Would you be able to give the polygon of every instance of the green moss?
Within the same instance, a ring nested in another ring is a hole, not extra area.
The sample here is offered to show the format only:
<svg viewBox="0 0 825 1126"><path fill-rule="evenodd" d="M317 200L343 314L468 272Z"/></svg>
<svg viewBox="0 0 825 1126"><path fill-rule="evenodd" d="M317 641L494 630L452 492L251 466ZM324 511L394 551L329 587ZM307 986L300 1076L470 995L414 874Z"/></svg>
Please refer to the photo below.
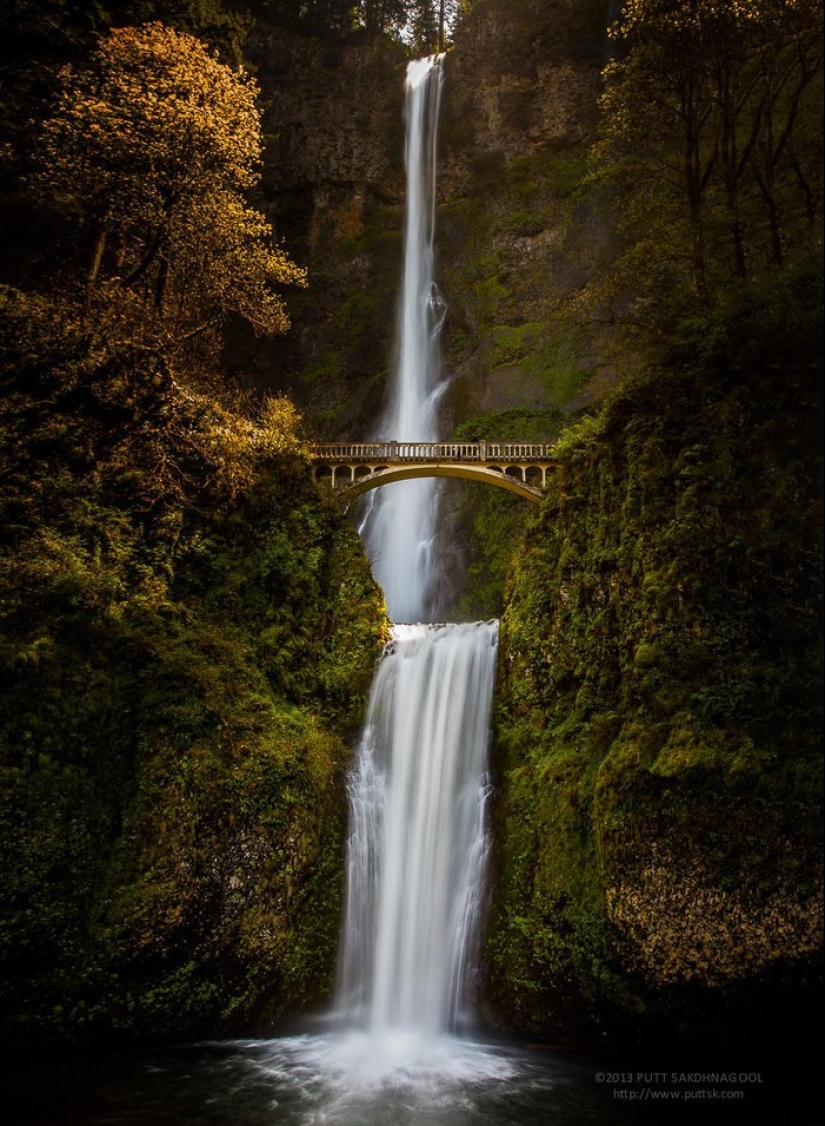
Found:
<svg viewBox="0 0 825 1126"><path fill-rule="evenodd" d="M539 322L514 326L498 325L490 331L490 364L493 370L499 367L518 368L528 377L535 379L543 389L548 404L557 407L565 407L594 374L586 355L586 341L575 327L551 328Z"/></svg>
<svg viewBox="0 0 825 1126"><path fill-rule="evenodd" d="M459 620L487 619L499 616L503 608L504 586L513 564L513 553L532 515L532 506L506 493L488 487L467 485L455 499L453 510L446 515L464 549L463 565L466 577L465 591L449 611L449 618ZM455 440L476 441L486 439L492 441L504 439L529 442L551 441L561 425L561 412L549 407L542 409L519 408L470 416L455 429Z"/></svg>
<svg viewBox="0 0 825 1126"><path fill-rule="evenodd" d="M294 453L250 461L245 445L212 444L211 422L220 406L191 393L180 395L158 358L70 346L71 328L14 297L0 324L4 361L2 514L9 539L0 563L2 591L0 765L0 877L4 886L0 914L0 1035L11 1043L232 1034L311 1003L328 993L335 959L343 827L343 771L386 627L383 601L345 514L316 490L308 463Z"/></svg>
<svg viewBox="0 0 825 1126"><path fill-rule="evenodd" d="M487 326L502 326L512 334L533 331L550 350L571 332L572 317L562 321L557 312L583 257L588 258L589 226L581 213L574 222L575 192L585 172L585 149L547 144L509 159L503 149L467 153L472 163L472 181L468 194L449 197L439 208L439 277L455 323L472 326L474 346L487 347ZM576 366L591 367L593 332L583 326L576 331ZM447 119L444 125L444 145L449 148L460 147L463 120ZM574 389L559 387L551 402L560 403L576 394ZM538 360L538 368L547 369L551 355ZM494 355L484 361L485 368L496 364ZM447 335L448 351L459 348Z"/></svg>
<svg viewBox="0 0 825 1126"><path fill-rule="evenodd" d="M511 160L502 171L506 189L518 199L529 202L542 198L557 198L572 194L579 186L586 172L586 156L578 149L561 149L555 146L548 145Z"/></svg>
<svg viewBox="0 0 825 1126"><path fill-rule="evenodd" d="M516 557L502 624L497 739L501 784L496 819L501 861L489 947L492 998L499 1011L532 1031L609 1027L626 1035L699 1035L713 1011L714 1034L732 1039L764 1030L747 996L762 996L766 1014L799 1004L800 988L816 993L817 908L822 880L821 693L813 688L822 666L819 594L822 571L819 506L821 301L818 277L790 273L770 294L730 306L690 333L676 353L617 392L604 409L565 431L555 448L559 462L541 512Z"/></svg>

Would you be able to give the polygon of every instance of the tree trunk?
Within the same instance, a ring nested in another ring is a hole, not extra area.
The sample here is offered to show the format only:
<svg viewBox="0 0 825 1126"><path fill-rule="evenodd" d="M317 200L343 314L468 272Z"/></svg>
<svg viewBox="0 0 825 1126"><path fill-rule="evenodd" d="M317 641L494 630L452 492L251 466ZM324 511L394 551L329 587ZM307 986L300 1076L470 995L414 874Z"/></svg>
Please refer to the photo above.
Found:
<svg viewBox="0 0 825 1126"><path fill-rule="evenodd" d="M754 175L760 191L767 214L771 239L772 259L777 264L781 264L784 257L778 209L772 189L772 182L763 176L758 168L754 168Z"/></svg>
<svg viewBox="0 0 825 1126"><path fill-rule="evenodd" d="M817 208L814 193L803 171L799 161L792 150L789 155L790 164L795 174L799 188L803 197L806 216L809 226L812 230L816 224Z"/></svg>
<svg viewBox="0 0 825 1126"><path fill-rule="evenodd" d="M89 288L93 287L97 281L105 252L106 249L107 237L105 229L101 228L98 233L95 243L92 259L87 276L87 283Z"/></svg>
<svg viewBox="0 0 825 1126"><path fill-rule="evenodd" d="M158 312L162 311L167 289L169 274L169 264L167 256L164 254L160 256L158 272L155 285L155 307Z"/></svg>

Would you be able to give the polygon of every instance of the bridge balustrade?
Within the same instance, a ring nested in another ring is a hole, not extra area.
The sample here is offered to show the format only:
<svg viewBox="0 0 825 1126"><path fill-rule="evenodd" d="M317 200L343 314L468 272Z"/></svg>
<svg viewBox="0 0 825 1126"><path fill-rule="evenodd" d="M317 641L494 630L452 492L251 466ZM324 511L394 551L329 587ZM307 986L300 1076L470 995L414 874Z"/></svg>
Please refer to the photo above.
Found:
<svg viewBox="0 0 825 1126"><path fill-rule="evenodd" d="M375 443L330 443L315 445L312 450L313 456L318 461L357 462L402 462L406 461L505 462L546 461L552 458L552 446L548 444L476 442L460 443L441 442L431 443L390 441Z"/></svg>

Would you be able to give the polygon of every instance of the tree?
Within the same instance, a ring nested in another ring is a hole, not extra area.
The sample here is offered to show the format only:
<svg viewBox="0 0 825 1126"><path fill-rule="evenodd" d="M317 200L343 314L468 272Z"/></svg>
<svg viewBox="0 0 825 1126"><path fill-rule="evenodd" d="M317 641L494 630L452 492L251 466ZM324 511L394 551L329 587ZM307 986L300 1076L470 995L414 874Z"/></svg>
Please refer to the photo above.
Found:
<svg viewBox="0 0 825 1126"><path fill-rule="evenodd" d="M613 33L624 45L624 54L606 69L601 138L594 152L601 178L613 186L622 217L621 232L627 243L626 263L636 256L635 282L640 292L653 292L639 271L644 263L653 286L661 291L663 269L674 283L680 269L698 301L707 306L731 279L742 281L810 237L810 225L817 221L821 181L820 113L815 87L822 65L822 11L818 0L629 0Z"/></svg>
<svg viewBox="0 0 825 1126"><path fill-rule="evenodd" d="M415 49L422 53L433 51L443 52L460 15L461 7L459 0L408 0L406 7L406 35Z"/></svg>
<svg viewBox="0 0 825 1126"><path fill-rule="evenodd" d="M399 30L404 27L407 17L408 3L404 0L359 0L357 11L359 20L369 34L375 35Z"/></svg>
<svg viewBox="0 0 825 1126"><path fill-rule="evenodd" d="M65 67L57 109L43 127L40 184L78 212L89 235L88 300L93 303L97 291L127 290L174 341L184 341L216 326L227 312L239 314L264 333L282 333L289 323L280 290L285 285L305 285L305 274L272 239L270 223L245 202L245 193L258 182L262 144L255 83L250 77L221 63L194 37L154 23L138 28L115 28L100 42L87 68Z"/></svg>
<svg viewBox="0 0 825 1126"><path fill-rule="evenodd" d="M334 36L363 29L369 36L389 35L402 38L415 52L424 53L444 50L462 10L468 8L469 0L236 0L244 9L261 18L313 34Z"/></svg>

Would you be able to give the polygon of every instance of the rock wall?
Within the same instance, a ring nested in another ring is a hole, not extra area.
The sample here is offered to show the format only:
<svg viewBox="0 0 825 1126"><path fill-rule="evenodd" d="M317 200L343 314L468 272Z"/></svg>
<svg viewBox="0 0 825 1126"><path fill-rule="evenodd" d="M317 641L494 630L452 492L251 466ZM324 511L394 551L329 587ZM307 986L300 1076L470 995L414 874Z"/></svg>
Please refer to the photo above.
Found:
<svg viewBox="0 0 825 1126"><path fill-rule="evenodd" d="M604 64L608 12L603 1L574 4L553 0L536 0L516 7L488 0L476 5L457 33L455 47L448 57L443 136L439 249L446 296L451 312L447 342L450 372L455 378L454 409L457 417L517 407L570 406L578 402L594 370L591 340L553 319L560 305L588 276L601 230L593 217L572 198L585 170L587 148L595 127L600 71Z"/></svg>
<svg viewBox="0 0 825 1126"><path fill-rule="evenodd" d="M590 401L601 373L593 331L559 312L593 274L607 234L605 223L577 197L595 125L600 72L605 60L609 9L605 1L532 0L515 8L504 0L478 0L460 26L447 56L440 142L437 229L437 276L448 306L442 341L449 392L443 401L445 436L469 426L464 436L537 440L554 438L565 416ZM248 384L289 389L320 437L364 438L372 433L393 361L396 307L401 274L404 191L403 146L403 83L406 60L398 46L357 36L336 44L259 27L247 48L268 104L266 125L269 135L262 200L294 258L309 268L310 289L288 297L294 328L286 339L262 341L236 326L227 354L229 364ZM441 617L483 617L500 612L506 551L525 521L524 505L450 482L443 485L438 557L443 560Z"/></svg>
<svg viewBox="0 0 825 1126"><path fill-rule="evenodd" d="M246 49L263 91L265 132L268 136L261 202L294 258L309 268L309 291L290 295L293 329L285 339L258 340L236 325L227 350L228 367L256 386L289 388L323 436L363 435L381 400L391 354L397 284L400 277L404 183L403 160L403 78L407 62L399 45L355 36L344 41L320 40L259 25Z"/></svg>
<svg viewBox="0 0 825 1126"><path fill-rule="evenodd" d="M809 1034L821 993L822 917L821 739L819 586L821 582L819 409L820 299L816 272L773 294L713 315L669 361L622 389L602 412L562 437L554 482L518 562L502 624L498 810L499 870L490 941L491 995L500 1020L547 1034L655 1036L742 1045L759 1036L796 1042Z"/></svg>
<svg viewBox="0 0 825 1126"><path fill-rule="evenodd" d="M593 134L609 12L605 1L534 0L515 9L503 0L479 0L460 26L447 57L439 161L438 272L449 308L444 340L446 373L452 381L447 430L471 415L515 407L577 404L595 369L591 339L554 322L554 311L590 274L604 229L571 199L583 176L587 146ZM404 188L403 149L403 84L406 59L399 45L355 36L343 42L322 41L260 26L246 49L263 90L268 143L262 200L295 258L309 267L310 291L289 298L295 329L284 341L255 341L237 329L228 352L231 366L259 385L290 386L327 436L367 434L381 399L392 357L396 302L401 270Z"/></svg>
<svg viewBox="0 0 825 1126"><path fill-rule="evenodd" d="M451 381L446 403L446 430L465 438L536 441L552 440L571 413L591 401L604 377L594 330L569 312L569 304L595 271L609 233L603 219L585 203L580 191L595 127L601 70L606 58L608 11L603 0L569 3L564 0L535 0L514 6L501 0L479 0L456 32L455 46L447 56L441 143L437 248L439 278L449 310L443 337L446 377ZM509 558L529 515L529 506L483 489L449 484L443 490L438 555L445 560L445 586L452 594L447 616L485 617L500 614Z"/></svg>

